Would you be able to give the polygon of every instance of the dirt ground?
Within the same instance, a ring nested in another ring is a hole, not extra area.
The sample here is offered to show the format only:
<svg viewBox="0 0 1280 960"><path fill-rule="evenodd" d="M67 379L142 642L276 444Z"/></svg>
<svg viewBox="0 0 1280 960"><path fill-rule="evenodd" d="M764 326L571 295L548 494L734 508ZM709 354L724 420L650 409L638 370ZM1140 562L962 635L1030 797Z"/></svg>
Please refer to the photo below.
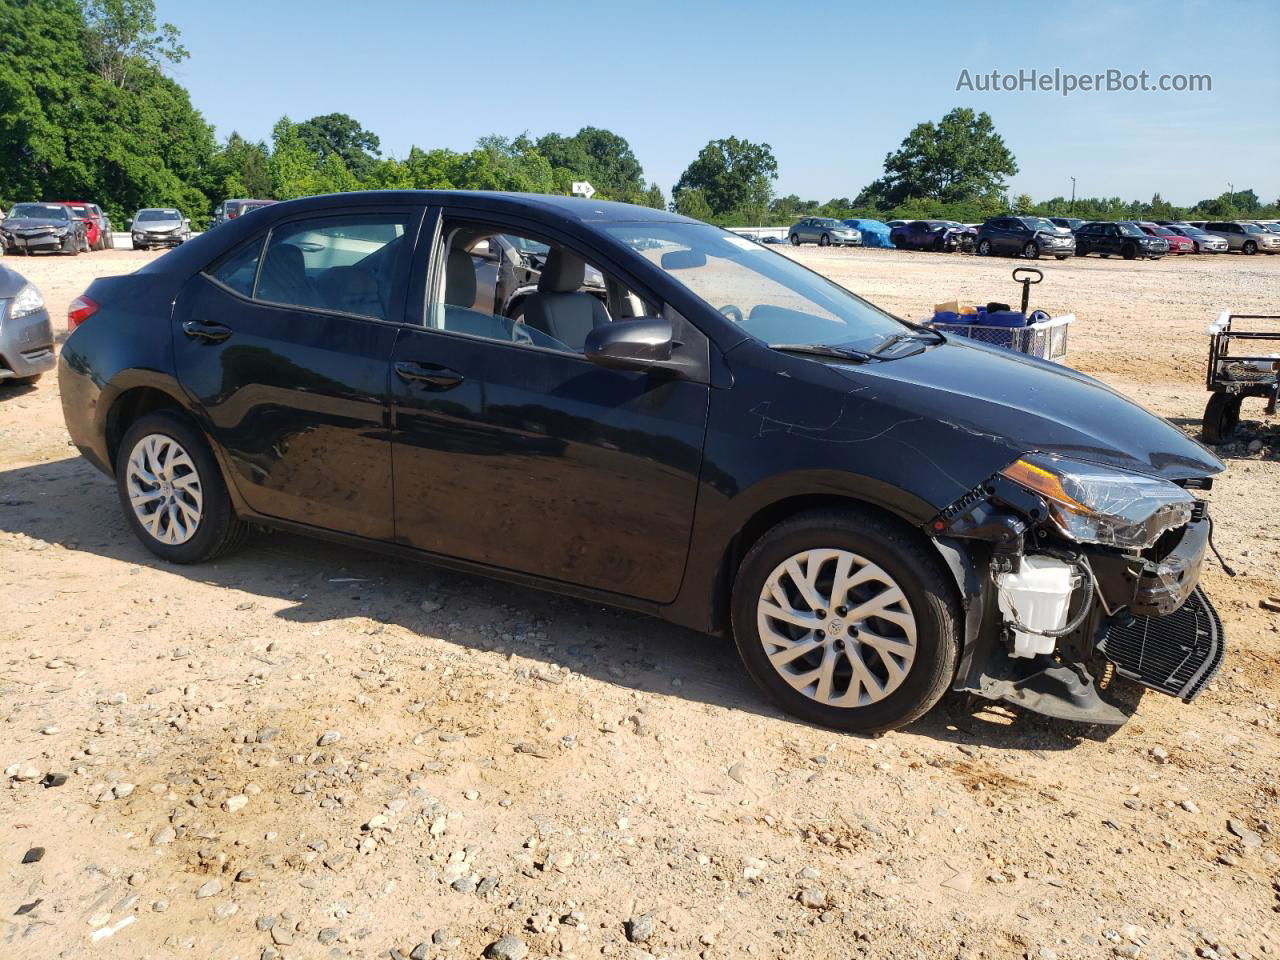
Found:
<svg viewBox="0 0 1280 960"><path fill-rule="evenodd" d="M1212 492L1219 546L1241 575L1231 580L1211 561L1204 580L1225 621L1230 651L1221 675L1192 706L1150 693L1131 722L1112 736L953 696L910 729L875 739L844 736L791 721L760 699L726 645L634 615L283 535L259 537L240 553L211 565L181 569L156 562L126 531L111 483L79 460L63 431L56 376L33 388L0 390L0 768L0 958L453 958L496 957L913 958L1259 957L1280 955L1280 616L1259 606L1280 591L1280 421L1246 405L1242 442L1219 451L1230 467ZM1203 403L1204 326L1220 310L1280 313L1280 258L1230 256L1152 262L1050 261L1032 305L1077 315L1068 360L1196 434ZM793 255L893 311L919 319L942 300L1015 300L1011 261L889 251L804 249ZM5 259L42 288L57 320L93 276L130 271L154 255L117 251L73 258Z"/></svg>

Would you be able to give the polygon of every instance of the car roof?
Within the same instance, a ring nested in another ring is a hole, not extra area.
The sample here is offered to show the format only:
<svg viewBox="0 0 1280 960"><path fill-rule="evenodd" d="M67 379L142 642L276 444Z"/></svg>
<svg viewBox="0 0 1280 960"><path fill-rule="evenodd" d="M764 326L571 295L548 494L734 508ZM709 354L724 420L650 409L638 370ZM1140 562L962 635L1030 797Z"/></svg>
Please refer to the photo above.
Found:
<svg viewBox="0 0 1280 960"><path fill-rule="evenodd" d="M322 195L281 202L278 206L299 210L332 208L339 199L342 206L363 206L391 202L407 202L427 205L463 203L471 207L513 213L533 208L581 223L638 222L700 223L697 220L654 208L618 202L564 196L508 192L451 190L390 190L386 191L362 191Z"/></svg>

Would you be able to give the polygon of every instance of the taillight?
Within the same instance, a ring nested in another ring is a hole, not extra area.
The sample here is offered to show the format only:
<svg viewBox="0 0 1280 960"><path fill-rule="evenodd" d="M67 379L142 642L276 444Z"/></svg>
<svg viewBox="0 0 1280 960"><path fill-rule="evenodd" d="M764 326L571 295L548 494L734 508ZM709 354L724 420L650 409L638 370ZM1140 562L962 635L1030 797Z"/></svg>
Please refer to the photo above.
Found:
<svg viewBox="0 0 1280 960"><path fill-rule="evenodd" d="M68 332L72 332L99 310L99 304L87 295L81 295L71 302L68 312L67 321Z"/></svg>

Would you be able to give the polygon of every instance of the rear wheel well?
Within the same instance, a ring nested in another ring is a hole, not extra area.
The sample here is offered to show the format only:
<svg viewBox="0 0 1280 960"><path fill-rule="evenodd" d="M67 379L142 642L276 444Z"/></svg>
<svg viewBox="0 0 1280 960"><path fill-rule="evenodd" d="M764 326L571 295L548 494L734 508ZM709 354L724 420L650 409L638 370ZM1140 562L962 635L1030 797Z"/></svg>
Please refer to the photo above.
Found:
<svg viewBox="0 0 1280 960"><path fill-rule="evenodd" d="M164 391L153 387L140 387L127 390L116 398L107 416L106 429L107 452L114 470L119 444L133 423L142 416L163 409L183 409L182 405L172 396Z"/></svg>
<svg viewBox="0 0 1280 960"><path fill-rule="evenodd" d="M715 598L714 622L717 628L727 632L734 583L742 562L753 546L768 530L798 514L819 510L844 509L871 515L904 529L913 531L920 539L925 537L914 526L895 513L858 498L836 495L801 495L787 498L765 506L750 517L731 541L725 552Z"/></svg>

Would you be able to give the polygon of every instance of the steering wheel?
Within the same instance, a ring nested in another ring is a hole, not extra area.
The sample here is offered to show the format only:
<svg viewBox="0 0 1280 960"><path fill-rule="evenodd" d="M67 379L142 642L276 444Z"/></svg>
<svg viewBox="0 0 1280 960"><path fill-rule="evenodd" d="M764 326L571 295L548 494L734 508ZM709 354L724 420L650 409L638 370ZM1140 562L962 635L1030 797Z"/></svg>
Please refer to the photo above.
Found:
<svg viewBox="0 0 1280 960"><path fill-rule="evenodd" d="M727 304L719 308L719 312L732 322L741 324L744 320L744 314L740 307L732 304Z"/></svg>

